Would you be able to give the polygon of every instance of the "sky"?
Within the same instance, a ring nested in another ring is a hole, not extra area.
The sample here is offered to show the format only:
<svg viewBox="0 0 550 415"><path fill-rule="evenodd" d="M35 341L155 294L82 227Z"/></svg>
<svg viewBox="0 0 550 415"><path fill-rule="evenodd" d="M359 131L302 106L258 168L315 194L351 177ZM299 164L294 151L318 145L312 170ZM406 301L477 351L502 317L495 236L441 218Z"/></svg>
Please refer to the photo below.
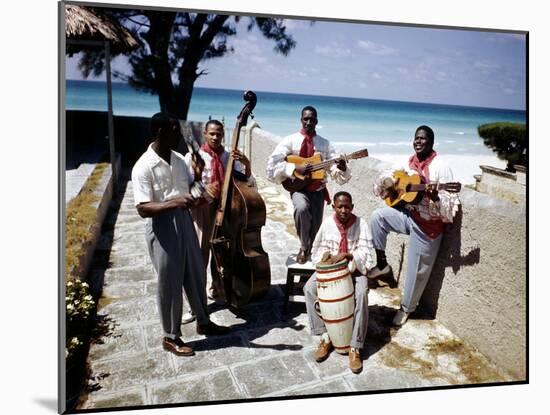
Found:
<svg viewBox="0 0 550 415"><path fill-rule="evenodd" d="M265 39L257 29L247 31L248 18L244 18L237 27L237 35L230 38L229 43L234 49L233 53L203 62L199 68L208 71L208 75L199 77L194 86L204 87L350 97L526 110L526 36L522 34L481 31L341 22L315 21L286 19L287 32L296 40L296 46L286 57L275 52L273 41ZM83 79L77 67L77 57L68 60L67 79ZM116 58L113 67L123 72L131 71L124 58Z"/></svg>

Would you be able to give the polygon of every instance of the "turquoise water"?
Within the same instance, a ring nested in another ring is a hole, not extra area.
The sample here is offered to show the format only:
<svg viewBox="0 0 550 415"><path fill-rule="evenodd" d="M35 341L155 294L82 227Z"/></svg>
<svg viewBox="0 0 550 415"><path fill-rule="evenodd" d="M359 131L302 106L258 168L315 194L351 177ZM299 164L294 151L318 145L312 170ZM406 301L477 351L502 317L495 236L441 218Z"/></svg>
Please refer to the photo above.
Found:
<svg viewBox="0 0 550 415"><path fill-rule="evenodd" d="M300 127L300 109L308 104L317 108L319 121L317 132L332 141L336 147L348 152L367 146L371 152L381 153L410 154L412 150L412 137L416 128L423 123L432 127L436 136L436 148L440 153L451 154L493 155L492 151L486 148L477 134L477 128L480 124L499 121L526 122L525 111L377 100L275 93L256 91L258 100L254 113L254 120L264 129L276 135L283 136L296 132ZM232 128L243 105L242 91L202 88L194 88L188 120L204 121L209 117L223 119L228 127ZM159 111L158 97L137 91L125 84L113 83L113 110L115 115L139 116L148 117ZM77 81L67 80L66 109L75 110L107 110L106 86L104 82Z"/></svg>

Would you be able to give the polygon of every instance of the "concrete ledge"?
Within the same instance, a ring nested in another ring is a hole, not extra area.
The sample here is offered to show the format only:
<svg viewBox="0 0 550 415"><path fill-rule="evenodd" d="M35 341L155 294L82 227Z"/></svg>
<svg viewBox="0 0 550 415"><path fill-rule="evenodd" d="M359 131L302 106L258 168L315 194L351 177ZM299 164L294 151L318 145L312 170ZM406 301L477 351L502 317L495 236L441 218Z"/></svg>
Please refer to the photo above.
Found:
<svg viewBox="0 0 550 415"><path fill-rule="evenodd" d="M490 173L490 174L502 177L513 180L517 179L516 178L516 174L507 171L502 169L496 168L491 166L481 165L480 168L481 169L483 173Z"/></svg>
<svg viewBox="0 0 550 415"><path fill-rule="evenodd" d="M72 277L77 278L84 281L89 270L94 253L96 247L101 233L101 227L108 211L113 195L113 179L111 166L109 165L105 170L99 184L94 193L99 199L94 206L97 210L95 221L89 228L92 234L91 241L83 246L83 252L80 258L79 265L76 270L73 270ZM120 155L117 158L117 166L120 170Z"/></svg>

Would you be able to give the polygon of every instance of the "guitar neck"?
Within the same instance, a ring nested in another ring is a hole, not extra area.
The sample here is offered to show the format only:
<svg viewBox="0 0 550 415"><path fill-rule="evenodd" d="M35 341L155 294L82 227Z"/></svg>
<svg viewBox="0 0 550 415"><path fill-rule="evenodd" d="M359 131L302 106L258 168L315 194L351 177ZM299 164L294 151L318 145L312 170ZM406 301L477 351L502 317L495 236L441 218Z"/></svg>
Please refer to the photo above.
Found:
<svg viewBox="0 0 550 415"><path fill-rule="evenodd" d="M337 157L337 158L326 160L322 162L316 164L310 165L308 170L310 171L314 171L321 170L326 168L332 164L337 162L343 158L341 157Z"/></svg>
<svg viewBox="0 0 550 415"><path fill-rule="evenodd" d="M417 192L426 191L428 187L435 187L436 190L447 190L447 184L445 183L431 184L426 184L422 183L424 184L409 184L407 187L407 191L410 192Z"/></svg>
<svg viewBox="0 0 550 415"><path fill-rule="evenodd" d="M366 157L366 155L362 155L363 151L359 151L359 152L352 153L347 155L339 156L332 159L326 160L309 166L308 170L311 172L323 169L325 169L332 164L339 162L341 160L349 160L364 157Z"/></svg>

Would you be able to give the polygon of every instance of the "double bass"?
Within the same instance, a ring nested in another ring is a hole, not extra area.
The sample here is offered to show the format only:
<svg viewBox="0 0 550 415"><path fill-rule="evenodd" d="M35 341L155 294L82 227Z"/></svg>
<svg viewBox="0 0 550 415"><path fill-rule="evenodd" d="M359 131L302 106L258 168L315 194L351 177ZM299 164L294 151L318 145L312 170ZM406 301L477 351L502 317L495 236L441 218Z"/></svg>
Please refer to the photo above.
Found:
<svg viewBox="0 0 550 415"><path fill-rule="evenodd" d="M261 242L261 228L265 225L266 215L266 209L264 201L256 189L250 186L244 177L233 171L234 161L230 156L225 171L225 176L210 242L216 266L224 281L227 303L231 306L237 308L264 294L269 288L271 279L270 266L268 255L263 249ZM246 91L244 95L245 105L238 116L236 126L232 135L231 150L237 150L238 142L241 128L246 125L247 120L256 104L257 98L253 91Z"/></svg>

